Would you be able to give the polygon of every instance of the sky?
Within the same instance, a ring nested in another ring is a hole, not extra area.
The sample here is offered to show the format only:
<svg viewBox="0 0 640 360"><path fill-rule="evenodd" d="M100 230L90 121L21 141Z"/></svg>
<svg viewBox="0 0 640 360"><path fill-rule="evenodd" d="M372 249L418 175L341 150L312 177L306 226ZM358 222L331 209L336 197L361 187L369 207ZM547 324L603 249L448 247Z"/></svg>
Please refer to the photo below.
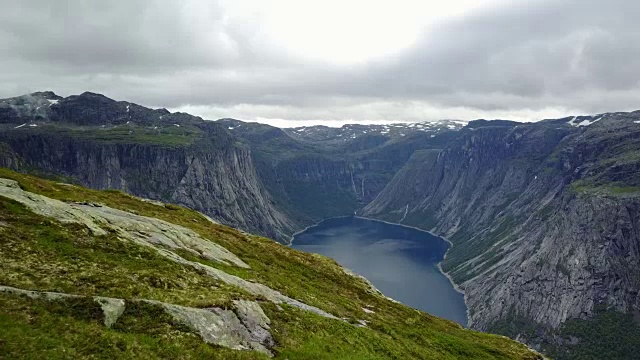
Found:
<svg viewBox="0 0 640 360"><path fill-rule="evenodd" d="M206 119L233 118L282 126L326 124L433 121L441 119L506 119L530 121L574 115L640 109L640 2L624 0L519 0L449 0L445 1L409 0L325 0L321 1L291 0L123 0L101 1L59 0L0 0L0 99L48 89L64 96L90 91L147 106L188 112Z"/></svg>

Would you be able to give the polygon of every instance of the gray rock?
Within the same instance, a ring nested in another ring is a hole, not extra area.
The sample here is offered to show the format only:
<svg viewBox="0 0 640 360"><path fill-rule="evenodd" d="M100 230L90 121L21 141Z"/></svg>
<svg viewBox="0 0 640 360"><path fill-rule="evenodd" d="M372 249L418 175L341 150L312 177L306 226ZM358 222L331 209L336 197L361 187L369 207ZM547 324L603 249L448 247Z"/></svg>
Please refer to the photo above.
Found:
<svg viewBox="0 0 640 360"><path fill-rule="evenodd" d="M204 264L187 260L173 252L172 249L182 249L207 258L227 264L248 268L247 264L226 249L212 242L202 238L192 230L157 219L138 215L104 206L96 206L89 204L71 204L22 190L16 181L0 178L0 195L10 198L23 204L36 213L64 222L68 222L84 224L96 235L102 235L107 233L102 227L108 227L114 230L123 238L154 249L158 254L172 261L195 268L214 278L231 285L236 286L254 295L263 297L277 304L284 303L330 318L336 317L320 309L290 298L262 284L251 282Z"/></svg>
<svg viewBox="0 0 640 360"><path fill-rule="evenodd" d="M189 308L176 305L147 300L148 302L160 305L179 322L189 327L198 333L205 342L238 350L255 350L270 356L274 356L270 349L275 343L267 328L262 328L259 323L249 322L244 322L234 311L216 308L206 309ZM260 317L255 307L259 308L259 304L251 305L246 302L242 305L242 310L245 314L245 318L255 319ZM260 308L259 312L266 318Z"/></svg>
<svg viewBox="0 0 640 360"><path fill-rule="evenodd" d="M83 224L89 228L94 235L106 235L107 233L102 227L104 226L116 231L121 237L134 241L139 244L146 246L185 250L207 259L241 267L248 269L248 265L226 249L208 240L204 239L192 230L159 219L137 215L105 206L85 203L67 203L36 194L23 191L15 181L0 178L0 194L23 204L35 213L53 218L62 222Z"/></svg>
<svg viewBox="0 0 640 360"><path fill-rule="evenodd" d="M195 332L207 343L237 350L251 350L274 356L270 349L276 344L269 330L270 319L264 313L258 303L244 300L234 300L235 311L218 308L203 309L187 307L151 300L137 300L160 306L177 321L187 326ZM93 297L94 301L100 305L105 316L104 323L106 327L111 327L125 311L125 301L121 299L102 297ZM48 301L54 301L66 298L83 298L83 296L62 293L33 291L4 286L0 286L0 293L26 296L33 299L40 299Z"/></svg>
<svg viewBox="0 0 640 360"><path fill-rule="evenodd" d="M111 327L123 313L125 309L125 301L121 299L102 297L94 297L93 299L100 305L104 315L104 323L106 327ZM0 292L15 295L22 295L34 299L40 299L50 301L55 301L67 298L82 298L83 296L78 295L54 292L38 291L25 290L7 286L0 286Z"/></svg>
<svg viewBox="0 0 640 360"><path fill-rule="evenodd" d="M125 301L121 299L108 298L104 297L94 297L95 301L100 304L105 317L104 322L105 326L109 328L116 323L119 317L124 313L125 309Z"/></svg>

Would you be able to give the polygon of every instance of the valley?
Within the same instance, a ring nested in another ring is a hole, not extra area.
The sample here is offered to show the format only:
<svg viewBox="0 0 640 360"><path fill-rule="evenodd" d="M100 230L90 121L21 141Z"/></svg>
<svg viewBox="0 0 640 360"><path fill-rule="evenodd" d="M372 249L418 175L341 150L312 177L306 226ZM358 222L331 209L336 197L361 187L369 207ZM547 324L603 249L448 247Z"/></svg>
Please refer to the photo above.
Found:
<svg viewBox="0 0 640 360"><path fill-rule="evenodd" d="M637 315L640 304L640 278L636 274L640 263L640 112L614 113L545 120L534 123L476 120L463 126L452 121L432 126L347 126L337 129L318 127L287 129L229 119L208 121L186 114L152 109L90 93L62 98L46 91L0 101L0 167L102 190L119 190L141 198L184 206L204 213L214 221L287 244L291 235L324 219L352 214L424 229L453 243L441 267L463 291L471 329L500 333L519 340L556 358L599 358L598 348L604 346L620 358L639 349ZM605 339L584 330L593 326L620 329Z"/></svg>

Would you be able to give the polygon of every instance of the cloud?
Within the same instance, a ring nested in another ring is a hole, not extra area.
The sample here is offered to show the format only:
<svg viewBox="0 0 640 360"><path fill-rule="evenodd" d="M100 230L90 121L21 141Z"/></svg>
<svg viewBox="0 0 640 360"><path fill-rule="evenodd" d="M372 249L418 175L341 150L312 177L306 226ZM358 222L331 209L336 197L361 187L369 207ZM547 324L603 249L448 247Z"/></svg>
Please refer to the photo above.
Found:
<svg viewBox="0 0 640 360"><path fill-rule="evenodd" d="M579 113L632 110L640 107L640 25L633 16L640 13L640 3L618 0L603 3L595 0L532 1L528 2L502 1L431 21L410 45L393 53L354 63L331 62L303 56L287 47L268 30L270 20L265 2L196 1L171 2L138 0L105 2L24 0L3 5L0 19L0 66L0 97L6 97L37 90L51 89L63 95L92 90L145 105L192 111L207 118L232 117L253 120L417 121L444 118L511 118L519 120L533 120ZM331 19L316 22L331 27ZM353 26L358 26L358 18L353 18Z"/></svg>

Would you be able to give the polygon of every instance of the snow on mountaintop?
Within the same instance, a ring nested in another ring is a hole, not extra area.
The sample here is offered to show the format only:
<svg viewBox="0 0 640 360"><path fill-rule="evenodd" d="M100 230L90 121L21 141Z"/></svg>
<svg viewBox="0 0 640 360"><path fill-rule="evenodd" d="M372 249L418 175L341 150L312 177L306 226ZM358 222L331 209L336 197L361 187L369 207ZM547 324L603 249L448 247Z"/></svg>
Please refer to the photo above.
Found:
<svg viewBox="0 0 640 360"><path fill-rule="evenodd" d="M381 135L389 137L403 137L411 134L420 132L429 133L433 135L446 131L459 130L467 124L467 121L453 120L442 120L433 122L404 123L361 125L363 124L348 124L338 128L329 127L321 125L290 128L282 129L293 137L311 141L324 141L328 140L345 141L352 140L365 135Z"/></svg>

